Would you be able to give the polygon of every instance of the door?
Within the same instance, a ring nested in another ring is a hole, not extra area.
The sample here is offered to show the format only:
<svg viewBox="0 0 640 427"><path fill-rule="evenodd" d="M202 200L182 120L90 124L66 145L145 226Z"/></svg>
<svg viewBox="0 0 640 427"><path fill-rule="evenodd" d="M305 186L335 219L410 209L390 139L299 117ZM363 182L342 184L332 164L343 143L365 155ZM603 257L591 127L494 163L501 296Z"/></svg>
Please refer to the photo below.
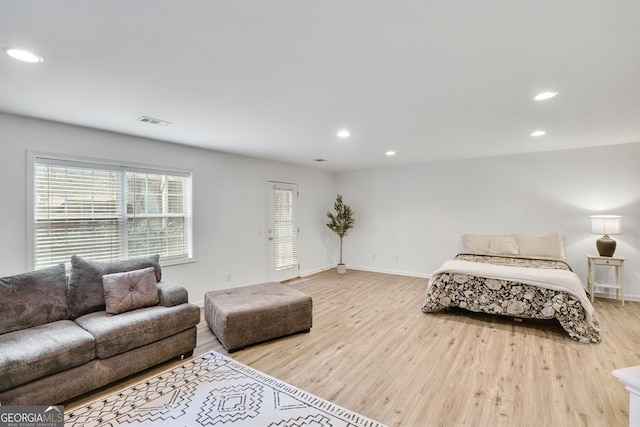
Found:
<svg viewBox="0 0 640 427"><path fill-rule="evenodd" d="M275 182L267 182L268 204L267 225L268 267L267 276L269 281L285 281L299 276L298 241L299 230L298 225L298 190L296 184Z"/></svg>

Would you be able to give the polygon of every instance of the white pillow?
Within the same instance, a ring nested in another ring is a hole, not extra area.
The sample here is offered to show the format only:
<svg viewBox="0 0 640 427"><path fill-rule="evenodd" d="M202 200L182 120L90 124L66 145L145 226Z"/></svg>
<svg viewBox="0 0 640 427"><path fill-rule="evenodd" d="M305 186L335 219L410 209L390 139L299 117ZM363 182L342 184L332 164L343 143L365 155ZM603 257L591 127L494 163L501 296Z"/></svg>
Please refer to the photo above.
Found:
<svg viewBox="0 0 640 427"><path fill-rule="evenodd" d="M520 251L520 255L527 256L538 256L565 259L564 242L564 236L561 236L556 233L544 235L517 235Z"/></svg>
<svg viewBox="0 0 640 427"><path fill-rule="evenodd" d="M499 255L515 255L519 254L519 246L515 236L513 235L506 235L502 236L494 235L496 236L491 236L489 244L489 253Z"/></svg>
<svg viewBox="0 0 640 427"><path fill-rule="evenodd" d="M519 253L518 242L515 235L501 235L473 234L468 233L463 235L463 242L465 253L482 254L505 255L516 255Z"/></svg>
<svg viewBox="0 0 640 427"><path fill-rule="evenodd" d="M481 254L485 254L489 253L489 249L490 241L491 236L482 234L463 234L463 244L465 253Z"/></svg>

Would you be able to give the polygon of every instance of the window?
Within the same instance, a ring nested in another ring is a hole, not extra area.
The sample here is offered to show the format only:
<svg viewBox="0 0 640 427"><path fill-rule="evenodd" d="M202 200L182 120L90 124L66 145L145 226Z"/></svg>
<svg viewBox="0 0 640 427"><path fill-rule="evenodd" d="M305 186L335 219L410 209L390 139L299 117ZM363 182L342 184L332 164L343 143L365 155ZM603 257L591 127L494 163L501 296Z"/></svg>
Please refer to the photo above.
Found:
<svg viewBox="0 0 640 427"><path fill-rule="evenodd" d="M34 267L38 269L61 263L68 263L72 254L96 261L107 261L158 254L163 261L183 261L191 257L191 174L187 172L164 171L124 166L71 161L34 156L33 165L33 235L32 242Z"/></svg>

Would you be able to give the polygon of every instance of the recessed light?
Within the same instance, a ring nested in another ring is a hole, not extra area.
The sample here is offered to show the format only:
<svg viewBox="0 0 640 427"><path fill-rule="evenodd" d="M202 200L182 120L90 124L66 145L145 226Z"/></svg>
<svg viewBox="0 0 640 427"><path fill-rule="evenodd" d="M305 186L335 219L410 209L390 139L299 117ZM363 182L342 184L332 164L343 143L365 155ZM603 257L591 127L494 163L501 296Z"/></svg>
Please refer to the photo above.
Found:
<svg viewBox="0 0 640 427"><path fill-rule="evenodd" d="M537 130L531 133L532 138L533 137L538 137L542 136L546 134L546 132L542 130Z"/></svg>
<svg viewBox="0 0 640 427"><path fill-rule="evenodd" d="M391 151L387 151L385 154L388 156L393 156L397 153L395 151L389 150Z"/></svg>
<svg viewBox="0 0 640 427"><path fill-rule="evenodd" d="M31 52L21 49L13 48L9 47L5 47L4 50L8 55L15 59L25 62L34 63L38 63L43 62L43 58Z"/></svg>
<svg viewBox="0 0 640 427"><path fill-rule="evenodd" d="M337 136L341 138L346 138L350 136L350 132L348 130L344 129L343 129L339 131L338 130Z"/></svg>
<svg viewBox="0 0 640 427"><path fill-rule="evenodd" d="M552 98L558 95L558 92L556 91L546 91L548 92L544 92L540 93L533 98L538 101L547 100Z"/></svg>

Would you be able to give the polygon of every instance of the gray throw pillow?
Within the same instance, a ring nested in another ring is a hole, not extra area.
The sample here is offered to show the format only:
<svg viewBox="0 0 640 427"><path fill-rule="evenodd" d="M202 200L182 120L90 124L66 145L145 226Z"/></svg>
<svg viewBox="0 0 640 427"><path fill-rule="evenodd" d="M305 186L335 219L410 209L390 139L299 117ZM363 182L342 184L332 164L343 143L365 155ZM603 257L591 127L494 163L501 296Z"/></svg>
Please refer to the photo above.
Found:
<svg viewBox="0 0 640 427"><path fill-rule="evenodd" d="M126 272L103 275L102 278L105 298L106 310L108 314L117 314L137 309L156 305L159 303L159 299L155 275L153 266L144 269Z"/></svg>
<svg viewBox="0 0 640 427"><path fill-rule="evenodd" d="M144 258L110 262L98 262L86 260L74 254L71 258L72 271L69 277L68 292L68 306L69 316L73 319L85 314L92 312L105 310L105 303L102 275L136 270L154 266L156 281L161 281L161 268L159 262L159 254Z"/></svg>

